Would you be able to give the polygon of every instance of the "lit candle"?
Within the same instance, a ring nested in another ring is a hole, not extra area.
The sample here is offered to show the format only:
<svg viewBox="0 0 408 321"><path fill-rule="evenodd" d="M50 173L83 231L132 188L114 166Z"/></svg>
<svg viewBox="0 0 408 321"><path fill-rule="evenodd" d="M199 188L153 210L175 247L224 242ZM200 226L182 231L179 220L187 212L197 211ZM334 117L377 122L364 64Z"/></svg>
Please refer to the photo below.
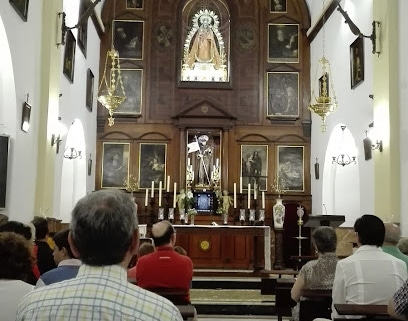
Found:
<svg viewBox="0 0 408 321"><path fill-rule="evenodd" d="M154 198L154 181L152 181L151 184L151 198Z"/></svg>
<svg viewBox="0 0 408 321"><path fill-rule="evenodd" d="M254 200L258 199L257 198L257 184L254 184Z"/></svg>
<svg viewBox="0 0 408 321"><path fill-rule="evenodd" d="M235 182L234 184L234 188L233 186L234 192L234 200L233 198L234 205L233 203L234 206L234 210L236 207L236 197L237 187Z"/></svg>
<svg viewBox="0 0 408 321"><path fill-rule="evenodd" d="M161 207L162 201L162 181L160 181L159 184L159 195L158 206Z"/></svg>
<svg viewBox="0 0 408 321"><path fill-rule="evenodd" d="M250 209L251 195L251 184L248 184L248 209Z"/></svg>
<svg viewBox="0 0 408 321"><path fill-rule="evenodd" d="M263 190L262 195L262 209L265 209L265 193Z"/></svg>
<svg viewBox="0 0 408 321"><path fill-rule="evenodd" d="M239 185L240 189L240 194L242 194L242 189L243 191L242 184L242 176L240 176L240 184L239 182L240 186Z"/></svg>
<svg viewBox="0 0 408 321"><path fill-rule="evenodd" d="M176 196L177 184L178 183L174 182L174 189L173 204L174 209L176 206L176 198L177 200Z"/></svg>
<svg viewBox="0 0 408 321"><path fill-rule="evenodd" d="M190 158L188 158L188 166L190 166L191 162Z"/></svg>
<svg viewBox="0 0 408 321"><path fill-rule="evenodd" d="M217 157L216 162L216 167L219 167L219 159Z"/></svg>
<svg viewBox="0 0 408 321"><path fill-rule="evenodd" d="M148 189L146 188L145 204L146 208L148 205Z"/></svg>
<svg viewBox="0 0 408 321"><path fill-rule="evenodd" d="M168 175L167 178L167 185L166 192L168 193L170 190L170 175Z"/></svg>

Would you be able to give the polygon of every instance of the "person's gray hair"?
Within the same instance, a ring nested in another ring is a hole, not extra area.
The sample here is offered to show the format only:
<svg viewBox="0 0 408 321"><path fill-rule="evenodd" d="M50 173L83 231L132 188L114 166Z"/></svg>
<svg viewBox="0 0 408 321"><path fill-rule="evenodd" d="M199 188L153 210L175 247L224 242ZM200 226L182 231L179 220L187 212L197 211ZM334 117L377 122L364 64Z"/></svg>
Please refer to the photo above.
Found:
<svg viewBox="0 0 408 321"><path fill-rule="evenodd" d="M117 190L100 190L87 195L79 200L73 210L70 228L71 230L73 241L79 253L83 263L94 266L112 265L122 262L129 247L132 241L134 231L138 228L135 203L131 197L123 191Z"/></svg>
<svg viewBox="0 0 408 321"><path fill-rule="evenodd" d="M384 223L385 229L384 243L392 244L393 245L397 245L401 237L401 231L399 226L393 223L392 223L386 222L388 223Z"/></svg>
<svg viewBox="0 0 408 321"><path fill-rule="evenodd" d="M402 253L406 255L408 255L408 237L402 237L399 241L397 245L397 246Z"/></svg>
<svg viewBox="0 0 408 321"><path fill-rule="evenodd" d="M337 236L335 231L332 227L326 226L320 226L315 229L312 234L312 238L318 252L323 253L327 253L334 252L336 251L337 243Z"/></svg>

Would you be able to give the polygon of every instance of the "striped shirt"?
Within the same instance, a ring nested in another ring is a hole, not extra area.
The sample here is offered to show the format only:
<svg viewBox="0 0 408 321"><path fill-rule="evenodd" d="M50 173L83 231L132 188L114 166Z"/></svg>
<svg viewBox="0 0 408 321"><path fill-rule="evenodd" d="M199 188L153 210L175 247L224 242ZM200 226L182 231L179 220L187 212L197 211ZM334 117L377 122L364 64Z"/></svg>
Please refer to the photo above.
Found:
<svg viewBox="0 0 408 321"><path fill-rule="evenodd" d="M134 285L127 281L126 269L118 265L95 267L87 265L82 265L76 278L53 284L34 290L24 297L19 306L16 321L23 320L79 320L83 321L94 320L102 320L111 321L116 320L125 321L129 320L152 321L158 320L163 321L181 321L182 317L177 307L164 298Z"/></svg>

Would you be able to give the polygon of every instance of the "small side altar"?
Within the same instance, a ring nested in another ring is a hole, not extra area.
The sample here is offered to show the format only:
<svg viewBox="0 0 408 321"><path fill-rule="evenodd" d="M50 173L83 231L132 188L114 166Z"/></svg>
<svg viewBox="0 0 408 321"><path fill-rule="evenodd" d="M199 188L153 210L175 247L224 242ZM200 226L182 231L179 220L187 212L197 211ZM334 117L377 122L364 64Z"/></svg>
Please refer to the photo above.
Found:
<svg viewBox="0 0 408 321"><path fill-rule="evenodd" d="M194 269L241 269L259 271L264 269L271 270L270 249L270 226L249 226L213 225L175 225L177 236L176 244L185 248L194 265Z"/></svg>

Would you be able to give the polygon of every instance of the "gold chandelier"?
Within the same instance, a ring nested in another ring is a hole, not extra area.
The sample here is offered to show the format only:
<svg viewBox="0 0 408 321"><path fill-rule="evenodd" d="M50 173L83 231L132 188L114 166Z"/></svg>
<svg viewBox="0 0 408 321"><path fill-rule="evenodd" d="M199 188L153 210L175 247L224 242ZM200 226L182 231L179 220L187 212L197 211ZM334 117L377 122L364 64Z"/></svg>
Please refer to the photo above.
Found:
<svg viewBox="0 0 408 321"><path fill-rule="evenodd" d="M322 58L319 59L317 69L316 67L315 83L319 89L318 91L318 95L315 94L315 85L312 90L312 101L314 98L314 102L311 101L310 105L307 108L318 115L322 118L322 123L321 128L322 132L326 132L327 128L326 123L326 119L329 114L333 113L337 109L338 105L332 81L330 63L325 56L325 34L324 27L325 23L324 18L324 11L323 14L323 35L322 40L323 54ZM323 0L323 12L325 8Z"/></svg>
<svg viewBox="0 0 408 321"><path fill-rule="evenodd" d="M119 59L119 55L118 51L114 47L114 38L112 40L111 50L107 51L103 75L98 89L98 101L107 109L109 113L108 123L109 127L114 125L114 120L113 115L115 111L126 99L125 91L123 86ZM107 71L109 62L110 60L110 79L107 79ZM114 2L114 6L113 21L115 17L116 0Z"/></svg>

